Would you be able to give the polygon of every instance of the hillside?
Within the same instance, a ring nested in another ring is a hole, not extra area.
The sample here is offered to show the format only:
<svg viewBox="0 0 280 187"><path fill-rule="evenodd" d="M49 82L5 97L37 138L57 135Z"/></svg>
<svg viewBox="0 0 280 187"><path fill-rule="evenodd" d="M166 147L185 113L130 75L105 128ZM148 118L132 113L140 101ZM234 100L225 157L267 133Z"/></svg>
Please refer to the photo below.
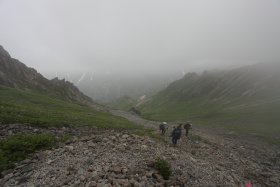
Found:
<svg viewBox="0 0 280 187"><path fill-rule="evenodd" d="M122 117L114 116L105 111L105 108L95 103L81 92L71 83L64 80L53 79L49 80L45 78L35 70L26 66L18 60L11 58L9 54L0 46L0 132L0 179L3 175L2 171L15 167L15 163L19 162L27 157L31 154L41 149L51 148L57 143L65 140L74 134L79 135L80 129L88 128L90 130L83 130L90 132L95 129L121 129L134 130L140 128ZM66 130L64 129L70 129L70 132ZM41 130L38 130L39 126Z"/></svg>
<svg viewBox="0 0 280 187"><path fill-rule="evenodd" d="M165 89L153 97L139 108L144 116L150 119L161 120L191 120L196 123L205 124L212 126L216 126L247 133L256 133L262 135L274 135L278 136L280 129L279 123L280 119L279 113L280 109L280 86L279 82L280 78L280 64L275 63L269 64L259 64L243 67L228 71L209 71L201 74L193 73L186 74L183 78L172 83Z"/></svg>
<svg viewBox="0 0 280 187"><path fill-rule="evenodd" d="M49 80L44 77L34 69L28 67L24 64L18 60L11 57L7 51L0 45L0 85L14 88L35 90L51 96L57 97L68 100L81 102L86 103L92 103L91 99L78 90L78 88L68 81L56 79Z"/></svg>
<svg viewBox="0 0 280 187"><path fill-rule="evenodd" d="M33 91L28 90L28 91L11 88L0 86L0 124L11 124L15 123L28 124L47 127L52 126L60 127L67 126L88 126L106 128L135 128L133 124L122 118L114 116L108 113L98 111L91 107L81 104L69 102L59 99L53 98L43 94L37 93Z"/></svg>

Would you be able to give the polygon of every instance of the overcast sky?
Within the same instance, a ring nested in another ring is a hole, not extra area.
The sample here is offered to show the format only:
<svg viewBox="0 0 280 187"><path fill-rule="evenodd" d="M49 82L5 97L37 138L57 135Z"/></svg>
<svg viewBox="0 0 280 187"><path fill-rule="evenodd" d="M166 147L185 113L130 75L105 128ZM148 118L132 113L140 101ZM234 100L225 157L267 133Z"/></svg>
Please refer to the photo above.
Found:
<svg viewBox="0 0 280 187"><path fill-rule="evenodd" d="M45 75L54 75L54 73L81 71L122 73L149 72L188 71L222 67L229 67L260 62L280 61L280 0L274 0L132 0L0 0L0 44L6 48L13 57L17 58L29 66L33 67Z"/></svg>

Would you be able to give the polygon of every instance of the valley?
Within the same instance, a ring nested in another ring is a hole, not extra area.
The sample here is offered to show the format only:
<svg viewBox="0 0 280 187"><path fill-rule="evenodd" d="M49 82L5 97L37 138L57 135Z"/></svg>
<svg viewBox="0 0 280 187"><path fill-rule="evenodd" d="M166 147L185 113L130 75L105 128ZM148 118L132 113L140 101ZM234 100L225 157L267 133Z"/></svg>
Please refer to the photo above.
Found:
<svg viewBox="0 0 280 187"><path fill-rule="evenodd" d="M145 97L137 100L124 95L107 106L96 103L83 93L73 84L65 80L54 79L48 80L31 68L12 58L7 52L0 48L0 168L0 186L74 186L87 187L120 186L177 186L243 186L249 181L256 187L279 185L280 181L279 173L280 169L279 134L279 115L278 82L271 81L271 77L276 79L278 74L270 74L264 78L255 77L254 73L244 79L243 68L226 72L216 72L199 74L191 73L187 74L183 79L171 83L168 87L152 97ZM175 147L171 142L170 135L174 126L190 120L194 124L188 137L184 137L184 130L181 138ZM168 120L169 128L166 135L161 135L158 130L160 121ZM271 69L276 71L276 66ZM256 69L261 65L255 65Z"/></svg>

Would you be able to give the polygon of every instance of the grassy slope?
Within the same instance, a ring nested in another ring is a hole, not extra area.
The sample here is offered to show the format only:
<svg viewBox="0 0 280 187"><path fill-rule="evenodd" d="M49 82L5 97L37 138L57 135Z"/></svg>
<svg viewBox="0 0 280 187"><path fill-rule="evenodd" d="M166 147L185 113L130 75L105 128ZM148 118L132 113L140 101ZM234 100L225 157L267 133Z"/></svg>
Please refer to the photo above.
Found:
<svg viewBox="0 0 280 187"><path fill-rule="evenodd" d="M135 128L135 125L123 118L114 116L110 114L102 112L97 111L90 107L76 103L72 103L44 95L30 91L26 91L4 87L0 85L0 123L25 123L40 126L67 126L71 125L78 126L94 126L104 128Z"/></svg>
<svg viewBox="0 0 280 187"><path fill-rule="evenodd" d="M7 169L14 167L14 163L25 159L28 155L29 154L34 152L37 150L49 148L55 145L57 141L62 141L57 138L51 135L45 134L34 135L26 134L18 134L20 135L16 135L0 140L0 172Z"/></svg>
<svg viewBox="0 0 280 187"><path fill-rule="evenodd" d="M145 118L161 121L190 120L194 123L216 127L221 127L226 129L244 133L254 133L269 138L279 136L280 130L280 117L279 113L280 109L280 100L269 103L258 104L252 102L238 101L231 103L212 101L206 99L193 100L189 102L180 102L161 96L154 99L142 106L141 111ZM246 105L242 105L242 103L247 103Z"/></svg>
<svg viewBox="0 0 280 187"><path fill-rule="evenodd" d="M142 128L134 124L123 118L111 115L111 114L103 112L99 112L90 107L76 103L73 103L30 91L26 91L0 86L0 123L8 124L11 123L24 123L42 127L53 126L59 127L62 126L95 126L101 128L129 129L144 132ZM0 140L0 172L7 169L14 167L14 163L21 161L37 150L48 148L56 144L60 139L56 138L51 135L45 134L34 135L30 134L22 134L13 136Z"/></svg>
<svg viewBox="0 0 280 187"><path fill-rule="evenodd" d="M228 71L217 71L205 72L201 74L189 73L181 79L174 82L140 107L139 108L144 117L155 120L161 121L191 120L195 123L199 123L205 125L219 127L244 133L255 133L267 137L279 137L280 131L280 117L279 113L280 109L280 93L279 80L280 64L259 64L243 67Z"/></svg>

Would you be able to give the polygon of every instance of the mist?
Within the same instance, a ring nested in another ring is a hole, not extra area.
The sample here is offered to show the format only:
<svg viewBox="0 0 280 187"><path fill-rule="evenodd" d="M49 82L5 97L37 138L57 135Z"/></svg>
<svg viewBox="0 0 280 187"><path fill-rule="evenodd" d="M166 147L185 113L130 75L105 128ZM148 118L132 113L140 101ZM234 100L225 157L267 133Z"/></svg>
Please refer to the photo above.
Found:
<svg viewBox="0 0 280 187"><path fill-rule="evenodd" d="M279 62L280 56L279 50L280 46L280 0L213 0L209 1L195 0L185 1L151 0L133 1L129 0L113 1L104 0L98 1L85 0L81 1L71 0L0 0L0 42L10 53L14 57L20 60L27 65L36 69L45 76L49 78L58 77L63 77L78 84L83 76L102 81L106 79L124 79L136 80L140 77L146 76L161 79L164 85L190 71L201 71L209 69L218 69L233 68L249 64L260 63Z"/></svg>

